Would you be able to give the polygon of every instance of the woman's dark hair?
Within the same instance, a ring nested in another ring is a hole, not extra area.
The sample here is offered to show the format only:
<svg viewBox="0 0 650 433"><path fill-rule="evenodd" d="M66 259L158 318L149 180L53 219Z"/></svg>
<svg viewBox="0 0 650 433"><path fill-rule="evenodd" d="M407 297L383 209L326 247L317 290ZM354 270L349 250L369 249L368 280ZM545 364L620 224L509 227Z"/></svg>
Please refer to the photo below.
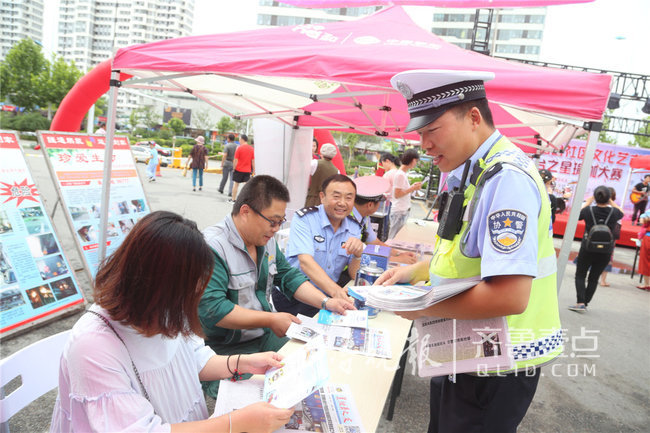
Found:
<svg viewBox="0 0 650 433"><path fill-rule="evenodd" d="M135 225L118 249L102 263L95 278L94 289L95 302L108 311L112 319L136 328L146 336L161 334L168 337L195 334L202 335L198 314L198 304L212 274L215 258L194 222L169 211L156 211L145 216Z"/></svg>
<svg viewBox="0 0 650 433"><path fill-rule="evenodd" d="M380 158L380 162L383 162L387 160L391 162L396 166L400 166L400 162L398 158L392 154L387 152L385 152L381 154Z"/></svg>
<svg viewBox="0 0 650 433"><path fill-rule="evenodd" d="M593 194L596 203L601 204L608 204L611 197L610 191L608 187L603 185L599 185L601 186L596 187Z"/></svg>
<svg viewBox="0 0 650 433"><path fill-rule="evenodd" d="M401 161L402 165L407 165L411 163L414 159L418 159L418 161L420 157L418 151L414 149L407 149L401 157Z"/></svg>

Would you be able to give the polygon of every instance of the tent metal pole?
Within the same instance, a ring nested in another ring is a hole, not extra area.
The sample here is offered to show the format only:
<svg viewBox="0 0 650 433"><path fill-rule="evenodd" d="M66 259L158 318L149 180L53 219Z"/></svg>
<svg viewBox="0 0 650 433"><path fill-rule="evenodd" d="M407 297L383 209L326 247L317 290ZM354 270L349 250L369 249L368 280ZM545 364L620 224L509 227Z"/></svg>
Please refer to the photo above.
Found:
<svg viewBox="0 0 650 433"><path fill-rule="evenodd" d="M585 194L588 181L600 131L602 128L602 122L588 122L585 127L589 132L586 148L575 192L573 201L558 258L557 271L557 286L558 294L561 287L565 270L571 250L572 244L575 234L582 201Z"/></svg>
<svg viewBox="0 0 650 433"><path fill-rule="evenodd" d="M118 89L120 85L120 71L112 71L111 76L108 100L108 108L106 128L106 141L104 157L104 166L102 186L99 232L99 249L98 253L99 263L106 257L106 237L108 214L108 210L110 198L110 184L112 168L113 143L115 131L115 124Z"/></svg>

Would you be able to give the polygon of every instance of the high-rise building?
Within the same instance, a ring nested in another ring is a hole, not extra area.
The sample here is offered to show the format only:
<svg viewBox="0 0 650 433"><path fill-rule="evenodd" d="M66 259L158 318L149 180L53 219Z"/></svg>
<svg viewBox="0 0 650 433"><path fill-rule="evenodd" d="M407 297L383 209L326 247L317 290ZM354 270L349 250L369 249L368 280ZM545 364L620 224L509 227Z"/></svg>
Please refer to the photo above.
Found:
<svg viewBox="0 0 650 433"><path fill-rule="evenodd" d="M191 33L194 13L194 0L60 0L57 52L69 61L74 61L79 69L86 71L112 56L115 49L135 44L152 42L158 40L186 36Z"/></svg>
<svg viewBox="0 0 650 433"><path fill-rule="evenodd" d="M29 38L41 45L43 34L43 0L2 0L0 3L0 21L1 25L0 38L0 59L4 59L9 50L18 42L25 38Z"/></svg>
<svg viewBox="0 0 650 433"><path fill-rule="evenodd" d="M67 61L73 61L81 71L86 72L113 55L115 50L131 45L190 35L192 30L194 11L194 0L60 0L57 47L57 53ZM118 98L118 118L127 118L134 108L153 104L149 100L131 93L122 92Z"/></svg>
<svg viewBox="0 0 650 433"><path fill-rule="evenodd" d="M257 24L260 26L289 26L305 24L312 24L339 21L353 20L359 17L371 14L383 7L379 6L374 6L347 8L334 8L320 9L300 8L287 4L272 0L259 0L259 5L257 9Z"/></svg>
<svg viewBox="0 0 650 433"><path fill-rule="evenodd" d="M492 56L511 57L532 60L538 60L542 43L546 14L546 8L517 8L513 9L495 9L492 16L490 38L487 48ZM446 41L465 49L470 49L474 28L476 10L472 9L448 8L435 8L431 30L435 34ZM476 40L486 39L480 33ZM481 16L482 21L488 20L486 16ZM486 15L486 10L481 10L482 15Z"/></svg>
<svg viewBox="0 0 650 433"><path fill-rule="evenodd" d="M495 9L493 13L490 40L488 45L491 55L535 60L539 59L546 14L546 8L517 8L513 9ZM373 6L350 8L311 9L298 7L271 0L259 0L257 11L257 24L261 26L277 26L321 23L326 22L350 20L373 13L381 8L381 6ZM469 50L474 29L475 9L461 8L423 8L419 8L424 14L433 11L430 27L432 32L448 42Z"/></svg>

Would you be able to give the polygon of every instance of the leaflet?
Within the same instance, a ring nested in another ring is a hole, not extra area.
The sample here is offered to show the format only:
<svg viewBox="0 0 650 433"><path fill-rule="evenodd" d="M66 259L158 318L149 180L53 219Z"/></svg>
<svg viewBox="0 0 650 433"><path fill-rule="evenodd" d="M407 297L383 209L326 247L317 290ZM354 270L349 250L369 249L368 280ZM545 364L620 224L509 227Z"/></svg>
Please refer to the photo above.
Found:
<svg viewBox="0 0 650 433"><path fill-rule="evenodd" d="M350 387L346 384L339 385L329 384L318 389L295 405L295 410L290 420L283 428L276 430L276 433L292 433L297 431L310 432L341 433L352 433L365 431L359 414L354 401ZM220 389L212 417L220 416L262 400L263 388L263 382L254 378L250 380L234 382L222 380L220 384Z"/></svg>
<svg viewBox="0 0 650 433"><path fill-rule="evenodd" d="M421 255L424 254L433 254L434 248L434 244L412 242L392 239L385 242L393 248L414 252Z"/></svg>
<svg viewBox="0 0 650 433"><path fill-rule="evenodd" d="M497 370L506 370L514 367L514 362L509 352L509 338L507 322L505 317L475 320L461 320L442 318L427 317L415 319L415 328L418 344L418 370L421 377L438 376L470 372L479 373L485 373Z"/></svg>
<svg viewBox="0 0 650 433"><path fill-rule="evenodd" d="M473 277L464 279L453 279L441 280L438 284L413 286L407 285L370 286L366 298L366 304L372 307L390 311L411 311L420 310L454 296L477 285L481 281L480 277ZM352 290L358 289L353 286Z"/></svg>
<svg viewBox="0 0 650 433"><path fill-rule="evenodd" d="M386 358L392 358L390 339L390 334L382 329L370 328L366 329L324 325L309 317L298 315L301 320L302 324L292 323L286 333L288 337L307 342L322 335L328 349L360 354L368 356Z"/></svg>
<svg viewBox="0 0 650 433"><path fill-rule="evenodd" d="M348 310L345 315L342 315L325 310L320 310L318 317L318 322L326 325L365 328L368 328L368 310Z"/></svg>
<svg viewBox="0 0 650 433"><path fill-rule="evenodd" d="M289 408L294 406L328 381L329 377L329 370L323 337L314 339L282 360L285 366L269 370L265 373L263 400L281 408Z"/></svg>

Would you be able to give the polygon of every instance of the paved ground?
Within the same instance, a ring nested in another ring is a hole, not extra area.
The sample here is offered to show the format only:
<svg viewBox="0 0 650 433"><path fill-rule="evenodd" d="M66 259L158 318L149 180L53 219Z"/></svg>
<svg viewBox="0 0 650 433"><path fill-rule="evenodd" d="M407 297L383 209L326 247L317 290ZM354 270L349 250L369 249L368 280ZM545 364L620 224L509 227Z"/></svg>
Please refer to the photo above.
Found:
<svg viewBox="0 0 650 433"><path fill-rule="evenodd" d="M560 311L563 327L567 330L569 338L563 358L552 366L546 367L534 401L519 430L523 433L544 432L650 432L650 293L636 289L637 279L631 280L629 274L613 273L608 277L611 287L599 287L587 314L570 312L565 307L575 301L574 278L575 266L569 263L560 292ZM172 210L195 220L203 228L222 219L231 209L226 197L216 192L221 175L209 173L205 175L203 192L191 192L191 179L182 177L179 170L163 168L161 177L154 183L143 184L153 210ZM408 366L393 422L385 421L385 412L378 428L378 432L424 432L428 422L428 380L414 376ZM53 390L13 418L10 425L12 432L34 432L47 431L56 394ZM75 314L1 342L0 353L3 358L24 347L47 336L70 328L79 316ZM58 209L53 219L61 241L80 284L91 302L90 283L84 272L70 233L61 213ZM50 215L55 205L56 195L40 153L27 149L27 158ZM619 269L630 268L635 250L618 247L614 255ZM413 217L424 217L426 209L416 204ZM144 179L144 164L137 166ZM556 239L557 249L562 240ZM574 242L574 252L579 245Z"/></svg>

